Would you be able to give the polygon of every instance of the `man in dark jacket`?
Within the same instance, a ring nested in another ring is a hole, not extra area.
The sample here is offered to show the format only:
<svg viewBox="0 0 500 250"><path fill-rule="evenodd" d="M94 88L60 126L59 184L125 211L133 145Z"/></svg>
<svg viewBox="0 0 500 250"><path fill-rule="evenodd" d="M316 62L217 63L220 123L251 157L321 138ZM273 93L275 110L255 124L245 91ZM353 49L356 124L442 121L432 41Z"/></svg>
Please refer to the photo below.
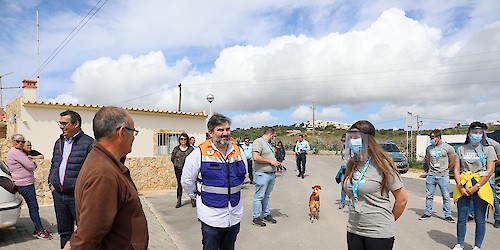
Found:
<svg viewBox="0 0 500 250"><path fill-rule="evenodd" d="M74 231L74 227L76 220L76 216L74 190L76 181L81 168L86 158L92 147L94 140L81 130L81 117L77 112L70 110L60 113L60 117L58 124L62 132L59 138L55 143L51 162L51 166L48 178L49 187L52 192L57 223L57 227L61 242L61 249L66 243L70 238Z"/></svg>

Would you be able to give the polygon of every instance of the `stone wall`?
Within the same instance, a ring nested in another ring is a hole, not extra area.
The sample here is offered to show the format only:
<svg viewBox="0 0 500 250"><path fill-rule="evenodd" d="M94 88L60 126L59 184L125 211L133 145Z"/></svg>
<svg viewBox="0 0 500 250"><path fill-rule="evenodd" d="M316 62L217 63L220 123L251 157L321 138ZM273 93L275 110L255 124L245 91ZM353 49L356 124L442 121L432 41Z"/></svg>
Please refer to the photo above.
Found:
<svg viewBox="0 0 500 250"><path fill-rule="evenodd" d="M139 191L146 191L176 188L176 180L172 162L170 160L169 156L163 156L161 157L130 158L126 160L125 164L130 170L132 179ZM39 168L34 171L36 179L35 186L39 205L44 205L53 204L52 195L48 187L47 180L50 167L50 160L37 160ZM5 159L5 154L2 154L4 161Z"/></svg>

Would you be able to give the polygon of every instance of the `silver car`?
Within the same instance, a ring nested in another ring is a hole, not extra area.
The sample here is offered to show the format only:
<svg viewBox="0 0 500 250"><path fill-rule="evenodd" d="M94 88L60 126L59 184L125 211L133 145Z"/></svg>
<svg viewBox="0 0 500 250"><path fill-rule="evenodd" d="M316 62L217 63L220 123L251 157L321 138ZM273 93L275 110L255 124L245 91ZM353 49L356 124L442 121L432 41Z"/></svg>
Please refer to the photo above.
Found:
<svg viewBox="0 0 500 250"><path fill-rule="evenodd" d="M0 159L0 229L10 227L16 224L19 218L21 210L21 200L17 194L16 196L17 190L11 178L10 172L7 165L2 161Z"/></svg>

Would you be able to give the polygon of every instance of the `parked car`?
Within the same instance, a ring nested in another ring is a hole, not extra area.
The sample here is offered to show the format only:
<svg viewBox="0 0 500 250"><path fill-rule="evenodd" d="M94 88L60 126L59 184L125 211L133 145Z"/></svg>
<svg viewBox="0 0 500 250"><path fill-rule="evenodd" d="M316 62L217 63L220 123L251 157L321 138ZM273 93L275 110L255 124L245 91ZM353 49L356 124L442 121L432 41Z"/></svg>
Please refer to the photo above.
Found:
<svg viewBox="0 0 500 250"><path fill-rule="evenodd" d="M383 141L377 141L380 146L385 150L396 164L397 168L400 173L405 173L408 171L409 167L408 159L407 158L401 151L393 141L389 140L385 140Z"/></svg>
<svg viewBox="0 0 500 250"><path fill-rule="evenodd" d="M0 229L10 227L16 224L19 218L21 210L21 198L17 195L17 190L15 185L12 180L10 172L5 162L0 160Z"/></svg>

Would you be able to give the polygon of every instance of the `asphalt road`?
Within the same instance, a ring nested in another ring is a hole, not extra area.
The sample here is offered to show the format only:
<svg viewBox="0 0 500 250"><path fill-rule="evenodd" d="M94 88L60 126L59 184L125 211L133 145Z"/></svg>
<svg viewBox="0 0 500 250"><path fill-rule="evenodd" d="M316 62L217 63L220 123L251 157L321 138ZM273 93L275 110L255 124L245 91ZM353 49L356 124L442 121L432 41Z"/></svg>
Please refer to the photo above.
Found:
<svg viewBox="0 0 500 250"><path fill-rule="evenodd" d="M243 190L244 216L236 244L237 249L347 249L346 236L347 208L339 210L338 205L340 194L340 186L334 181L334 177L339 168L340 158L332 156L308 156L306 175L306 179L296 177L294 156L287 156L285 163L288 169L284 177L278 176L271 198L270 206L272 215L278 222L261 228L251 224L252 216L252 202L254 191L253 185L247 184ZM456 224L451 224L443 221L442 200L437 191L434 203L434 213L431 219L423 221L418 220L425 208L425 179L406 178L411 174L403 174L403 181L408 191L409 202L403 215L396 223L395 249L451 249L456 243ZM180 249L201 249L201 236L200 225L196 217L196 209L191 207L185 194L183 200L184 206L175 210L175 192L148 194L146 199L154 208L172 239ZM308 215L308 199L314 185L322 185L320 219L311 224ZM488 220L486 236L482 249L498 249L498 237L500 230L492 226L493 220L491 214ZM474 223L469 222L467 227L466 244L466 249L471 249L474 243ZM453 217L456 218L456 206L452 205Z"/></svg>

